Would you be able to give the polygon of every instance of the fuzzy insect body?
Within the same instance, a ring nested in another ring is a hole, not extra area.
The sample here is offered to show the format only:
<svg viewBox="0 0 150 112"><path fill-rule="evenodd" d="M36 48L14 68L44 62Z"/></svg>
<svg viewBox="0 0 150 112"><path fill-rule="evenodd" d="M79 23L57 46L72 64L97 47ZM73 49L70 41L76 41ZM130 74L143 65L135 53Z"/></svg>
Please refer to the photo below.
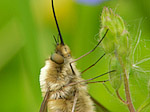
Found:
<svg viewBox="0 0 150 112"><path fill-rule="evenodd" d="M53 4L53 0L51 0L53 13L57 28L59 36L58 40L54 37L56 43L56 47L55 51L47 61L46 60L45 66L41 69L40 78L40 85L42 93L43 98L44 97L43 101L41 105L40 112L90 112L95 112L95 107L94 109L93 103L89 95L88 94L87 87L87 83L91 82L87 82L102 76L111 72L114 72L114 70L107 72L103 74L90 79L84 80L81 77L81 73L85 72L86 71L90 68L94 66L105 54L105 53L92 65L80 73L77 69L74 63L78 60L94 51L102 41L106 35L108 31L108 29L102 38L94 48L90 51L76 59L75 60L72 58L70 48L66 45L64 44L62 36L59 27L56 17L54 8ZM95 103L101 107L108 112L106 108L105 108L100 104L94 100L93 100ZM104 81L96 81L96 83L99 82L106 82Z"/></svg>
<svg viewBox="0 0 150 112"><path fill-rule="evenodd" d="M49 91L49 96L47 99L47 108L48 112L72 112L75 96L76 94L77 96L77 100L75 106L74 112L95 112L94 109L93 103L88 94L87 88L85 83L78 83L74 85L66 86L71 83L75 83L83 80L80 75L80 73L76 68L75 63L72 64L72 67L75 72L75 75L72 71L69 64L69 63L74 60L72 59L69 47L66 45L58 44L60 45L57 45L54 55L52 55L50 59L46 61L46 62L45 66L41 69L40 80L40 84L43 97L44 97L47 91ZM60 58L58 60L57 57L59 57ZM60 59L61 56L62 59Z"/></svg>

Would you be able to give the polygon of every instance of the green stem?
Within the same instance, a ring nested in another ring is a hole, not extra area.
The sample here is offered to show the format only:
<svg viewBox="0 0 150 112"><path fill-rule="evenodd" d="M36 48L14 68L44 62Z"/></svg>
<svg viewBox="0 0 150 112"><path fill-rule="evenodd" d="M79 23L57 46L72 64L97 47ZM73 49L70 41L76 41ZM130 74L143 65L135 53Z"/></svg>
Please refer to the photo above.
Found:
<svg viewBox="0 0 150 112"><path fill-rule="evenodd" d="M127 103L128 108L130 112L135 112L134 106L133 106L130 93L129 84L128 75L123 63L121 59L118 57L120 63L123 69L124 77L124 82L125 92Z"/></svg>
<svg viewBox="0 0 150 112"><path fill-rule="evenodd" d="M123 100L120 95L118 90L116 90L117 97L121 100L120 101L124 103L125 104L127 104L126 101Z"/></svg>
<svg viewBox="0 0 150 112"><path fill-rule="evenodd" d="M125 69L123 70L124 72L124 83L125 91L127 102L128 110L129 108L130 112L135 112L134 106L133 106L130 93L129 84L128 77Z"/></svg>

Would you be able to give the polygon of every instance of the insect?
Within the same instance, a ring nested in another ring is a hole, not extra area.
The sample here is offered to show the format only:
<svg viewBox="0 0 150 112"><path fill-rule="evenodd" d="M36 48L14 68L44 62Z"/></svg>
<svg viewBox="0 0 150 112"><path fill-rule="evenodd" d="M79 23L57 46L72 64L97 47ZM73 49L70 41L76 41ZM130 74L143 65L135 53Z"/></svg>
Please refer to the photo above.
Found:
<svg viewBox="0 0 150 112"><path fill-rule="evenodd" d="M81 78L81 74L77 69L74 62L94 51L104 38L108 30L106 32L102 39L101 39L95 47L95 48L90 51L89 52L74 60L71 55L71 51L69 47L66 45L64 43L59 27L56 17L53 2L53 0L51 0L52 4L53 13L58 31L59 35L59 39L54 38L56 42L56 47L55 51L51 56L46 62L45 66L41 69L40 78L40 85L42 93L42 95L44 99L41 105L40 112L47 112L45 111L52 112L95 112L94 105L93 107L93 102L88 94L87 88L86 86L88 81L92 80L108 73L110 72L108 72L93 78L85 80ZM85 70L82 72L84 72L96 64L105 54L97 61L97 62L89 67ZM109 71L112 72L114 71Z"/></svg>

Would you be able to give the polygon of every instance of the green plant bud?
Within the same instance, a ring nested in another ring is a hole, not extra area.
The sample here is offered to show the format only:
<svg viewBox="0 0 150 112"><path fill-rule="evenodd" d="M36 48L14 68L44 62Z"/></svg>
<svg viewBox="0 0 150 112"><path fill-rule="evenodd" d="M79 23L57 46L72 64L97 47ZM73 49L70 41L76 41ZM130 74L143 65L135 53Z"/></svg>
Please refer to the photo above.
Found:
<svg viewBox="0 0 150 112"><path fill-rule="evenodd" d="M116 70L116 72L113 72L109 74L110 82L112 86L115 90L117 90L121 87L122 81L122 69L120 64L114 55L112 58L111 56L110 64L109 65L109 69L112 70Z"/></svg>
<svg viewBox="0 0 150 112"><path fill-rule="evenodd" d="M127 58L129 58L130 50L131 52L130 47L128 35L128 33L125 29L121 35L120 34L120 39L117 40L119 40L117 45L117 49L116 47L117 51L116 49L118 56L121 57L123 62L126 63L128 62L126 61L130 59Z"/></svg>
<svg viewBox="0 0 150 112"><path fill-rule="evenodd" d="M100 37L101 39L104 34L106 30L106 29L110 29L109 30L105 38L102 42L102 44L101 44L103 48L106 53L111 53L109 54L116 52L118 56L123 56L123 61L126 61L126 58L129 54L130 50L129 46L130 48L128 41L129 41L128 36L129 34L125 27L124 21L123 20L120 16L115 14L112 10L107 8L108 7L104 7L103 11L102 12L101 18L102 28L100 30Z"/></svg>
<svg viewBox="0 0 150 112"><path fill-rule="evenodd" d="M124 32L125 28L124 22L122 18L118 15L116 15L116 26L118 33L117 31L118 35L120 35Z"/></svg>
<svg viewBox="0 0 150 112"><path fill-rule="evenodd" d="M103 48L106 53L110 53L114 52L115 48L115 44L114 39L115 41L114 37L116 37L112 35L111 31L109 31L106 36L104 40L103 40L101 44ZM109 29L107 28L102 28L100 31L100 37L102 38L106 31L106 29ZM112 38L109 38L110 37Z"/></svg>
<svg viewBox="0 0 150 112"><path fill-rule="evenodd" d="M101 18L102 24L102 26L104 26L106 21L106 17L109 17L110 15L109 11L107 7L104 7L103 11L102 12ZM108 19L108 21L109 21L109 20Z"/></svg>

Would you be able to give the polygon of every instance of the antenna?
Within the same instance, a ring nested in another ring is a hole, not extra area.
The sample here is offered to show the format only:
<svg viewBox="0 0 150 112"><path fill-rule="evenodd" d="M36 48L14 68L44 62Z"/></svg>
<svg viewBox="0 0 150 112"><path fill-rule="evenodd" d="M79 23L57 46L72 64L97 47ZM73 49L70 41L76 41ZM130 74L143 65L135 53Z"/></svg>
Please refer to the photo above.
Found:
<svg viewBox="0 0 150 112"><path fill-rule="evenodd" d="M53 1L54 0L51 0L53 13L55 21L59 35L60 36L61 44L64 45L63 39L61 34L57 20L54 8Z"/></svg>

